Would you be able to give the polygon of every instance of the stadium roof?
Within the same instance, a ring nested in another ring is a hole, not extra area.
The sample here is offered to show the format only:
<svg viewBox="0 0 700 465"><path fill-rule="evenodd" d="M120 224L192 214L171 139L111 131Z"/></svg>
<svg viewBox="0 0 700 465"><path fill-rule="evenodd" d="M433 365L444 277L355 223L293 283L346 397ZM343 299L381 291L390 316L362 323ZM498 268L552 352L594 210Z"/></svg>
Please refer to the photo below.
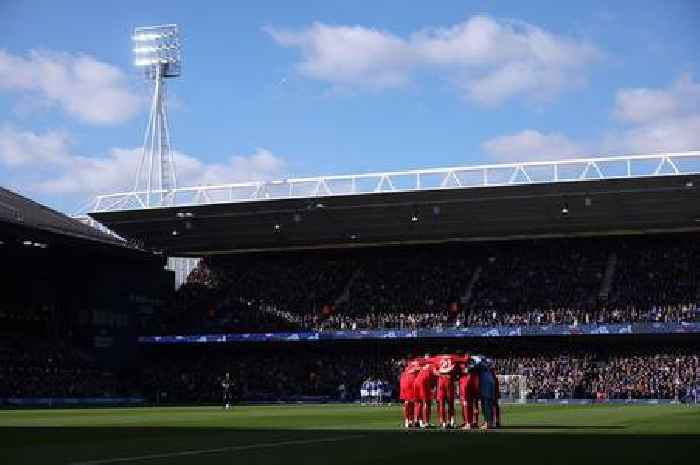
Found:
<svg viewBox="0 0 700 465"><path fill-rule="evenodd" d="M49 208L8 190L0 187L0 256L7 266L18 271L23 267L40 266L43 271L52 270L60 263L60 270L71 270L71 266L83 267L87 263L97 264L112 263L128 263L141 265L164 265L165 257L161 254L137 248L121 239Z"/></svg>
<svg viewBox="0 0 700 465"><path fill-rule="evenodd" d="M144 241L144 245L165 250L170 255L192 256L245 251L492 239L505 239L604 234L684 231L700 231L700 152L689 153L542 162L344 176L336 176L191 188L165 193L156 202L139 192L100 196L90 216L125 238ZM176 197L183 193L195 195L187 201Z"/></svg>
<svg viewBox="0 0 700 465"><path fill-rule="evenodd" d="M4 223L8 225L20 226L76 238L115 244L123 244L120 240L81 222L4 188L0 187L0 226Z"/></svg>

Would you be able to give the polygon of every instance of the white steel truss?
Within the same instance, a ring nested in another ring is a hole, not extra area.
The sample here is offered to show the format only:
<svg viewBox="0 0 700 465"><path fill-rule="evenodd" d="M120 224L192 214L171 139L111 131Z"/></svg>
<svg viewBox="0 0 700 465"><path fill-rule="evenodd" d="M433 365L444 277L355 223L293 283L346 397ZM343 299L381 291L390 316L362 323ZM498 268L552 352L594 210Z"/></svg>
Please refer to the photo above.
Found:
<svg viewBox="0 0 700 465"><path fill-rule="evenodd" d="M162 206L172 201L173 193L176 189L177 183L168 122L166 80L180 76L181 72L181 62L178 26L173 24L166 25L136 28L133 37L135 45L134 52L136 56L135 65L143 69L147 80L155 82L149 119L146 128L140 162L138 167L134 184L134 193L138 192L142 202L147 206Z"/></svg>
<svg viewBox="0 0 700 465"><path fill-rule="evenodd" d="M166 81L160 77L160 71L157 71L158 78L156 79L150 114L144 138L144 142L134 184L134 192L141 192L144 203L149 206L153 203L157 206L161 206L169 201L177 185L173 155L171 148L169 127L167 116Z"/></svg>
<svg viewBox="0 0 700 465"><path fill-rule="evenodd" d="M347 175L324 176L273 181L260 181L159 190L151 190L150 194L155 194L155 200L144 190L96 196L89 211L100 212L178 206L186 206L282 199L307 198L394 192L425 191L440 189L468 188L619 179L700 174L700 151L677 153L587 158L502 164L498 164Z"/></svg>

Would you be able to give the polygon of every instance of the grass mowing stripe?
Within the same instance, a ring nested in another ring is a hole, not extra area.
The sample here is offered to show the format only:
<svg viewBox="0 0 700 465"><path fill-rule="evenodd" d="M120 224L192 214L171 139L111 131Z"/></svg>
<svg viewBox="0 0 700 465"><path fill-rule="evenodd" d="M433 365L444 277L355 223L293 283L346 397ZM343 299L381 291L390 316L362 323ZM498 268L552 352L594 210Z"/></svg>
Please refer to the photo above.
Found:
<svg viewBox="0 0 700 465"><path fill-rule="evenodd" d="M208 449L183 451L177 452L142 455L143 456L125 457L78 462L74 462L70 465L102 465L125 462L142 461L156 459L211 454L236 451L271 448L298 445L304 445L343 441L362 438L366 435L351 435L349 436L343 436L306 440L294 440L271 443L263 443Z"/></svg>

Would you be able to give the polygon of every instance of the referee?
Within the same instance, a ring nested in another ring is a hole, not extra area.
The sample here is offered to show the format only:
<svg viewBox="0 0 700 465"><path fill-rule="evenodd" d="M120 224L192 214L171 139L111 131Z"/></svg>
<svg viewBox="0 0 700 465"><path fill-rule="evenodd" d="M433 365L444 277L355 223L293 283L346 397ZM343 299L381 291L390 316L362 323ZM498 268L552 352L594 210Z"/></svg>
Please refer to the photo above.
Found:
<svg viewBox="0 0 700 465"><path fill-rule="evenodd" d="M232 383L230 375L227 371L224 378L221 382L221 386L223 395L223 399L224 409L231 409L232 395L231 391L232 389Z"/></svg>

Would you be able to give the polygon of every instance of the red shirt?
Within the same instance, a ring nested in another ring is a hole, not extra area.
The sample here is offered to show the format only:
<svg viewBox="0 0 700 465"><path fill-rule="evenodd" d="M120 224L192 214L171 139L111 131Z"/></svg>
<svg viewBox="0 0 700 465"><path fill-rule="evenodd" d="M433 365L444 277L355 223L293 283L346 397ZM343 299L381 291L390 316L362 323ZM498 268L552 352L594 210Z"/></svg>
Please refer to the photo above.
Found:
<svg viewBox="0 0 700 465"><path fill-rule="evenodd" d="M465 355L457 357L458 368L458 372L460 376L464 376L468 373L467 371L468 365L469 367L470 355L468 354Z"/></svg>
<svg viewBox="0 0 700 465"><path fill-rule="evenodd" d="M418 359L419 363L421 363L421 368L416 377L416 382L425 383L429 383L433 381L435 377L435 357L428 358Z"/></svg>
<svg viewBox="0 0 700 465"><path fill-rule="evenodd" d="M413 359L407 362L404 372L414 374L420 371L421 365L420 361L416 359Z"/></svg>

